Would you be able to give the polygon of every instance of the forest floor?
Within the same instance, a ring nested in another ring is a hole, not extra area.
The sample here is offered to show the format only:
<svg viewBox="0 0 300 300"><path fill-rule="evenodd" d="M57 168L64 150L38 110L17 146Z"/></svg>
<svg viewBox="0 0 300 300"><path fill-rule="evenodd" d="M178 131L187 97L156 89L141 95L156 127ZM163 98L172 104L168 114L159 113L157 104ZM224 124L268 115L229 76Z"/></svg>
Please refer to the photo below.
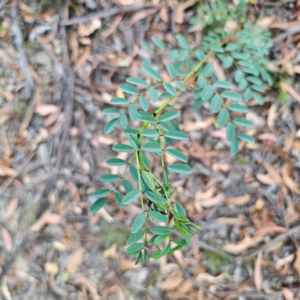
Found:
<svg viewBox="0 0 300 300"><path fill-rule="evenodd" d="M201 300L208 299L300 299L300 69L300 1L255 1L249 13L249 19L261 12L264 24L271 30L274 37L269 66L278 73L277 87L265 94L265 106L253 104L247 116L255 125L252 134L256 139L256 144L243 143L237 156L231 156L223 131L214 126L215 116L206 108L196 112L191 110L192 94L188 92L177 101L181 111L181 129L190 135L189 142L178 146L189 156L189 165L193 167L193 175L173 177L177 200L186 207L189 218L203 227L202 231L192 239L192 245L167 258L152 259L146 264L135 265L133 260L125 255L126 241L130 233L130 224L140 210L138 204L134 203L121 210L114 201L109 201L105 207L95 214L89 212L93 192L103 186L99 181L99 177L112 169L105 164L105 160L114 156L111 146L124 140L120 130L106 136L103 131L108 118L101 113L113 96L122 96L117 88L128 76L136 76L148 54L138 44L156 34L172 47L175 43L175 35L182 32L193 45L201 42L201 28L187 22L195 13L195 1L91 0L70 1L68 5L61 5L63 1L1 0L0 8L0 299L10 300L98 299L173 299Z"/></svg>

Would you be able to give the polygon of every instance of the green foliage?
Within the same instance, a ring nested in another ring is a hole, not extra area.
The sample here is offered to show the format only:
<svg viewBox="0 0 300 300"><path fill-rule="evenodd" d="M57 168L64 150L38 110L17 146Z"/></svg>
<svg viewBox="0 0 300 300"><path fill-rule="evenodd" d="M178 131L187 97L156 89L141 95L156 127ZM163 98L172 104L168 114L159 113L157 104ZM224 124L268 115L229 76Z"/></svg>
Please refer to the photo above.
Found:
<svg viewBox="0 0 300 300"><path fill-rule="evenodd" d="M125 254L136 257L136 263L148 261L149 257L156 258L172 254L176 251L191 244L190 238L197 230L201 230L200 226L190 221L183 206L174 200L174 192L168 174L174 172L180 176L192 174L192 169L187 163L188 159L186 155L176 148L176 142L188 139L188 135L180 130L177 122L181 112L174 108L177 98L185 92L192 80L195 101L192 108L196 110L204 106L209 107L216 120L216 127L226 127L226 137L232 154L237 154L241 141L253 143L255 139L244 131L252 127L252 122L243 117L248 111L247 102L254 99L260 106L264 103L262 94L266 85L272 85L272 79L265 67L270 45L270 33L261 27L249 23L246 17L247 4L243 1L234 9L220 1L198 6L198 17L192 18L191 23L200 22L204 33L201 45L190 45L185 37L181 35L175 36L179 48L168 50L168 46L159 37L152 37L151 41L140 43L151 54L164 56L165 68L170 79L166 82L162 81L162 77L150 59L145 60L140 72L144 77L129 77L118 88L126 94L126 99L117 97L110 100L112 106L102 111L108 121L103 131L108 135L120 125L126 138L125 143L112 146L113 151L128 153L128 159L112 158L105 163L110 166L120 166L122 171L121 175L109 174L101 175L101 182L113 182L114 186L111 190L101 189L94 193L95 201L90 210L94 213L104 206L111 192L118 204L122 207L139 200L142 209L131 224L131 234L127 242L128 246ZM224 68L228 78L220 80L214 72L214 65L208 61L211 57L217 59ZM150 156L159 157L161 164L161 174L153 174ZM236 20L237 28L233 30L225 28L228 20ZM179 161L168 165L164 159L167 154ZM173 234L177 230L176 240ZM140 127L132 128L139 123Z"/></svg>

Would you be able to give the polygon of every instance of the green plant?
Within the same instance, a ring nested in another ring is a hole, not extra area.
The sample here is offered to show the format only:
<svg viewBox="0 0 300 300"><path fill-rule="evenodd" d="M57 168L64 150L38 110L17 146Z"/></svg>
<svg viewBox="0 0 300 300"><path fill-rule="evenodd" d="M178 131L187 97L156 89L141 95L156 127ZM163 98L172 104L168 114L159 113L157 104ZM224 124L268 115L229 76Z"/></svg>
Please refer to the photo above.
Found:
<svg viewBox="0 0 300 300"><path fill-rule="evenodd" d="M110 101L111 105L124 108L108 108L103 111L103 115L114 116L106 125L104 131L109 134L120 124L129 142L115 145L111 148L117 152L125 152L130 154L129 159L111 158L106 163L110 166L120 166L124 169L121 175L107 174L100 177L101 182L116 182L112 190L100 189L93 194L97 199L91 206L91 212L96 212L105 205L108 195L112 193L120 206L125 206L139 198L142 210L135 219L131 227L131 235L127 242L129 246L125 252L129 255L137 255L136 263L149 260L149 256L156 258L172 254L177 250L190 244L190 237L202 227L190 221L183 206L174 200L172 186L167 173L191 174L191 168L186 164L188 160L185 154L171 145L177 140L188 140L187 134L181 131L176 121L180 112L173 107L179 96L186 91L188 85L193 84L194 100L193 109L199 109L204 105L209 106L212 112L217 114L216 125L220 127L226 127L226 135L232 154L237 154L240 141L254 142L254 138L239 129L252 127L252 122L241 116L249 110L245 103L254 98L261 106L264 102L261 95L264 91L264 83L271 85L272 80L265 67L270 45L270 33L264 29L247 21L244 4L237 6L235 11L222 4L222 14L217 17L215 3L202 7L204 13L214 15L208 18L209 22L201 22L205 33L201 46L191 47L183 35L176 35L178 48L168 51L163 41L155 36L151 38L153 44L160 52L156 55L167 56L169 61L165 66L170 78L170 82L163 82L161 76L151 65L151 60L146 58L142 68L143 73L149 77L147 81L138 77L128 77L126 83L119 86L120 90L127 94L127 98L114 98ZM210 62L210 58L218 59L226 70L229 78L231 74L234 80L220 81L214 72L214 65ZM153 155L160 158L162 170L160 176L154 175L147 155ZM167 166L165 162L165 154L176 158L179 162ZM148 42L141 42L142 46L154 55L156 50ZM225 28L228 19L235 20L237 27L233 30ZM143 124L137 129L128 127L129 121L135 124ZM166 225L152 226L154 220ZM162 105L155 107L159 99L164 101ZM176 239L173 235L175 231L182 236ZM130 176L135 186L125 178ZM124 189L124 195L119 191Z"/></svg>

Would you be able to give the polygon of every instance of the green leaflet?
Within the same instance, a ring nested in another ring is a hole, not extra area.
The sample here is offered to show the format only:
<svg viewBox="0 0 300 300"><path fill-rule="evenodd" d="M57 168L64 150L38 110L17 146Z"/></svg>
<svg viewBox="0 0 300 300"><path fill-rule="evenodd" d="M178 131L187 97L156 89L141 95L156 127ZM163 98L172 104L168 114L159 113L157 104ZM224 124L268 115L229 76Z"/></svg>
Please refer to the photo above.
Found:
<svg viewBox="0 0 300 300"><path fill-rule="evenodd" d="M176 35L177 43L178 41L178 46L186 50L190 50L190 47L185 38L181 35Z"/></svg>
<svg viewBox="0 0 300 300"><path fill-rule="evenodd" d="M246 119L242 118L235 118L233 119L233 123L234 123L241 126L250 128L253 127L253 123L250 121Z"/></svg>
<svg viewBox="0 0 300 300"><path fill-rule="evenodd" d="M131 164L129 168L130 172L130 173L134 181L138 182L139 181L138 178L138 171L136 167L132 165Z"/></svg>
<svg viewBox="0 0 300 300"><path fill-rule="evenodd" d="M128 120L126 115L125 114L121 114L119 118L120 123L122 128L125 129L127 128L128 124Z"/></svg>
<svg viewBox="0 0 300 300"><path fill-rule="evenodd" d="M186 140L188 139L188 135L186 133L179 131L172 130L167 132L166 133L165 131L164 136L172 139L182 140Z"/></svg>
<svg viewBox="0 0 300 300"><path fill-rule="evenodd" d="M154 244L158 245L159 244L160 244L166 240L169 236L170 235L157 235L154 240Z"/></svg>
<svg viewBox="0 0 300 300"><path fill-rule="evenodd" d="M219 95L215 95L212 99L210 104L210 108L213 113L218 113L221 108L223 104L223 100Z"/></svg>
<svg viewBox="0 0 300 300"><path fill-rule="evenodd" d="M229 110L236 112L242 113L246 113L248 112L248 108L246 106L238 104L230 104L228 107Z"/></svg>
<svg viewBox="0 0 300 300"><path fill-rule="evenodd" d="M122 166L127 164L128 163L124 160L119 158L110 158L112 159L108 159L106 162L107 165L112 166Z"/></svg>
<svg viewBox="0 0 300 300"><path fill-rule="evenodd" d="M132 105L129 105L128 110L131 121L133 121L133 122L137 120L137 109L135 105L134 104L130 104ZM127 127L126 125L125 129Z"/></svg>
<svg viewBox="0 0 300 300"><path fill-rule="evenodd" d="M127 82L131 84L143 87L148 87L148 86L147 82L140 78L134 77L129 77L126 79L126 83Z"/></svg>
<svg viewBox="0 0 300 300"><path fill-rule="evenodd" d="M112 98L110 101L111 104L118 105L124 105L128 104L128 100L124 98L114 97L116 98Z"/></svg>
<svg viewBox="0 0 300 300"><path fill-rule="evenodd" d="M180 81L175 81L176 86L182 91L185 92L186 90L186 88L184 84Z"/></svg>
<svg viewBox="0 0 300 300"><path fill-rule="evenodd" d="M230 150L233 155L237 154L239 147L239 140L237 138L233 138L231 142L230 149Z"/></svg>
<svg viewBox="0 0 300 300"><path fill-rule="evenodd" d="M170 233L170 228L163 226L155 226L150 229L150 230L153 234L162 235L169 235Z"/></svg>
<svg viewBox="0 0 300 300"><path fill-rule="evenodd" d="M158 93L156 89L154 88L150 88L149 91L149 95L150 99L153 103L157 102L158 98Z"/></svg>
<svg viewBox="0 0 300 300"><path fill-rule="evenodd" d="M130 236L127 241L128 246L129 245L133 244L137 242L144 237L145 233L145 231L138 231L135 233L130 235Z"/></svg>
<svg viewBox="0 0 300 300"><path fill-rule="evenodd" d="M105 198L101 198L97 200L91 205L90 210L90 212L94 213L100 210L106 203L107 199Z"/></svg>
<svg viewBox="0 0 300 300"><path fill-rule="evenodd" d="M145 220L145 214L143 213L140 214L139 213L133 222L131 228L131 232L134 233L138 232L143 225Z"/></svg>
<svg viewBox="0 0 300 300"><path fill-rule="evenodd" d="M161 76L158 72L153 69L149 67L145 67L144 65L143 70L147 75L148 75L154 79L158 81L161 81L162 80Z"/></svg>
<svg viewBox="0 0 300 300"><path fill-rule="evenodd" d="M185 217L186 217L186 212L183 206L180 204L176 202L175 201L174 206L176 211L178 212L180 216Z"/></svg>
<svg viewBox="0 0 300 300"><path fill-rule="evenodd" d="M119 121L119 118L115 118L111 120L106 124L106 126L104 128L104 133L107 134L111 133L116 127Z"/></svg>
<svg viewBox="0 0 300 300"><path fill-rule="evenodd" d="M142 243L138 243L134 244L128 247L125 252L128 256L132 256L138 254L143 247L145 245Z"/></svg>
<svg viewBox="0 0 300 300"><path fill-rule="evenodd" d="M122 184L124 188L127 193L133 190L133 188L131 184L128 180L124 179L122 180Z"/></svg>
<svg viewBox="0 0 300 300"><path fill-rule="evenodd" d="M159 221L157 222L162 222L167 223L169 219L168 218L168 217L159 212L155 211L149 211L148 213L150 217L154 220Z"/></svg>
<svg viewBox="0 0 300 300"><path fill-rule="evenodd" d="M138 95L138 90L134 87L128 84L121 84L119 87L119 89L125 92L126 93L133 95Z"/></svg>
<svg viewBox="0 0 300 300"><path fill-rule="evenodd" d="M172 164L170 165L169 165L168 169L173 172L186 175L191 174L191 169L188 165L182 164Z"/></svg>
<svg viewBox="0 0 300 300"><path fill-rule="evenodd" d="M140 142L138 138L134 135L132 134L128 134L128 139L131 145L134 149L135 150L139 150L140 148Z"/></svg>
<svg viewBox="0 0 300 300"><path fill-rule="evenodd" d="M111 191L107 189L102 189L95 191L92 195L97 198L101 198L107 196L109 194L110 194Z"/></svg>
<svg viewBox="0 0 300 300"><path fill-rule="evenodd" d="M239 137L240 139L245 141L249 143L255 143L255 139L251 136L250 136L247 134L242 134L242 133L238 135L238 139Z"/></svg>
<svg viewBox="0 0 300 300"><path fill-rule="evenodd" d="M233 87L231 83L227 81L216 81L214 84L214 86L225 89L231 89Z"/></svg>
<svg viewBox="0 0 300 300"><path fill-rule="evenodd" d="M154 138L159 136L159 134L157 130L153 129L146 129L140 132L141 136L150 137Z"/></svg>
<svg viewBox="0 0 300 300"><path fill-rule="evenodd" d="M111 108L107 108L109 109L105 109L101 112L105 115L111 115L120 114L120 113L117 109Z"/></svg>
<svg viewBox="0 0 300 300"><path fill-rule="evenodd" d="M133 152L134 150L130 145L124 144L116 144L118 145L114 145L112 148L114 151L119 152L123 152L127 153L129 152Z"/></svg>
<svg viewBox="0 0 300 300"><path fill-rule="evenodd" d="M171 246L170 244L167 244L163 250L161 252L160 257L162 257L166 255L167 255L170 250Z"/></svg>
<svg viewBox="0 0 300 300"><path fill-rule="evenodd" d="M126 205L132 202L138 198L140 196L141 192L138 190L133 190L129 192L123 199L122 204L125 205Z"/></svg>
<svg viewBox="0 0 300 300"><path fill-rule="evenodd" d="M150 142L151 143L147 143L142 146L143 150L150 152L160 152L161 150L160 145L158 143Z"/></svg>
<svg viewBox="0 0 300 300"><path fill-rule="evenodd" d="M118 180L119 178L119 176L114 174L107 174L103 175L100 177L100 181L105 182L113 182Z"/></svg>
<svg viewBox="0 0 300 300"><path fill-rule="evenodd" d="M152 174L146 171L142 171L142 173L141 174L144 181L146 183L150 189L151 190L155 190L156 185L155 184Z"/></svg>
<svg viewBox="0 0 300 300"><path fill-rule="evenodd" d="M234 139L235 133L235 129L234 125L230 122L229 122L226 127L226 137L227 141L232 141L233 137Z"/></svg>
<svg viewBox="0 0 300 300"><path fill-rule="evenodd" d="M174 87L169 83L164 83L163 85L167 91L169 93L173 96L176 96L177 94L177 93Z"/></svg>
<svg viewBox="0 0 300 300"><path fill-rule="evenodd" d="M222 108L219 113L218 115L217 122L220 127L224 127L227 123L229 119L229 114L227 109L226 108Z"/></svg>
<svg viewBox="0 0 300 300"><path fill-rule="evenodd" d="M220 95L224 98L225 98L236 101L241 101L242 99L241 95L235 92L226 91L224 92Z"/></svg>
<svg viewBox="0 0 300 300"><path fill-rule="evenodd" d="M149 107L149 104L147 99L145 98L147 97L141 96L139 98L139 103L141 107L144 111L148 111Z"/></svg>
<svg viewBox="0 0 300 300"><path fill-rule="evenodd" d="M170 111L169 111L164 114L160 117L160 122L166 122L174 119L178 117L179 116L179 112L176 110L172 110Z"/></svg>
<svg viewBox="0 0 300 300"><path fill-rule="evenodd" d="M166 49L165 48L165 45L162 40L157 37L152 37L151 39L154 44L159 48L162 50Z"/></svg>
<svg viewBox="0 0 300 300"><path fill-rule="evenodd" d="M168 73L173 80L176 76L177 72L173 65L171 64L166 64L166 68L168 72Z"/></svg>
<svg viewBox="0 0 300 300"><path fill-rule="evenodd" d="M208 85L204 86L204 87L200 95L203 101L206 101L210 99L213 94L214 91L213 86L209 85Z"/></svg>
<svg viewBox="0 0 300 300"><path fill-rule="evenodd" d="M186 155L180 151L176 149L172 148L170 148L166 150L166 153L175 158L181 161L186 162L188 161L188 159Z"/></svg>
<svg viewBox="0 0 300 300"><path fill-rule="evenodd" d="M149 51L149 52L153 54L154 52L153 48L148 43L144 41L143 41L139 44L142 44L140 45Z"/></svg>

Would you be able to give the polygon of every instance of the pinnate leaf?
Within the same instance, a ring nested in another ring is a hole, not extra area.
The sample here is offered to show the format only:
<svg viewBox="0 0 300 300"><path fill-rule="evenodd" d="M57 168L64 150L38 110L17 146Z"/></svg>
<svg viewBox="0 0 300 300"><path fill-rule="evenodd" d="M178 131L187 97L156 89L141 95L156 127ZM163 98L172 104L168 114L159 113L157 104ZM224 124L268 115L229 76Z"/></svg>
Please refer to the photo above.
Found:
<svg viewBox="0 0 300 300"><path fill-rule="evenodd" d="M139 213L133 222L131 228L131 232L134 233L138 232L143 225L145 220L145 215L144 213L140 213L140 215Z"/></svg>
<svg viewBox="0 0 300 300"><path fill-rule="evenodd" d="M169 111L164 114L160 117L160 122L166 122L174 119L178 117L179 116L179 112L176 110L172 110L170 111Z"/></svg>
<svg viewBox="0 0 300 300"><path fill-rule="evenodd" d="M162 79L160 74L155 70L153 68L147 67L144 66L143 69L144 72L148 75L154 79L158 81L161 81Z"/></svg>
<svg viewBox="0 0 300 300"><path fill-rule="evenodd" d="M132 202L137 199L140 195L141 194L140 190L133 190L131 191L123 198L122 203L124 205L126 205Z"/></svg>
<svg viewBox="0 0 300 300"><path fill-rule="evenodd" d="M105 198L101 198L97 200L91 205L90 210L90 212L94 213L100 210L106 203L107 199Z"/></svg>
<svg viewBox="0 0 300 300"><path fill-rule="evenodd" d="M116 127L118 123L119 119L120 118L115 118L111 120L105 125L104 129L104 133L107 134L111 133Z"/></svg>
<svg viewBox="0 0 300 300"><path fill-rule="evenodd" d="M188 165L182 164L172 164L170 165L169 165L168 169L173 172L186 175L191 174L191 169Z"/></svg>

